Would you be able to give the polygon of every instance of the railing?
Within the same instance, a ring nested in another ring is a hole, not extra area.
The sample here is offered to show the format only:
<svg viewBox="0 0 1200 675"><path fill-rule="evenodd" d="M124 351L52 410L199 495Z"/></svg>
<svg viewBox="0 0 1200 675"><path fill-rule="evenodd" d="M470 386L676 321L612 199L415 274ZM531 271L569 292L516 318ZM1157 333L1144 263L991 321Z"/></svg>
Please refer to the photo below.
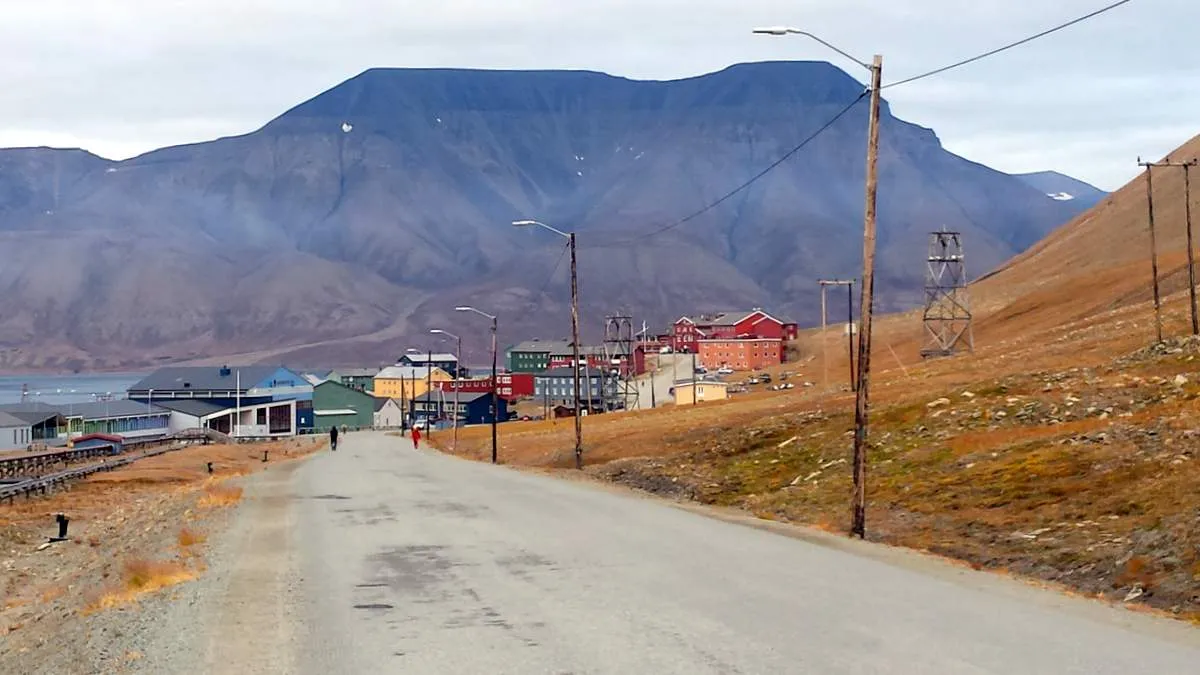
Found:
<svg viewBox="0 0 1200 675"><path fill-rule="evenodd" d="M30 496L36 493L45 494L57 485L88 476L101 471L110 471L129 464L138 460L163 454L186 447L186 444L178 444L173 446L151 450L135 455L128 455L113 459L107 459L101 463L72 469L8 484L0 484L0 501L7 499L10 503L19 495ZM102 446L110 451L114 446Z"/></svg>

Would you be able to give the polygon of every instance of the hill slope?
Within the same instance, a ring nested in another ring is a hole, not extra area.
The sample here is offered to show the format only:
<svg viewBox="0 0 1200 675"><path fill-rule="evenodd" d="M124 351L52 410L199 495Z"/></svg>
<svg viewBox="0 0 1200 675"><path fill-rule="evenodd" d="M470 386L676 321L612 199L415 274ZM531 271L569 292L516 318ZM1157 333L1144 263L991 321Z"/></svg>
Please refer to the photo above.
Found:
<svg viewBox="0 0 1200 675"><path fill-rule="evenodd" d="M253 134L157 151L114 163L74 151L0 150L0 235L10 249L46 252L15 260L1 272L0 366L116 366L269 348L280 358L294 347L312 361L339 362L394 358L399 338L426 333L429 326L463 326L450 308L467 300L502 315L502 340L561 333L567 322L565 264L558 265L562 241L542 231L518 231L507 224L516 217L534 217L579 233L581 294L585 332L595 338L604 312L624 307L653 322L696 309L765 304L805 321L815 318L817 277L856 275L860 262L866 107L860 103L807 147L750 188L680 227L650 238L630 239L703 207L779 158L860 96L863 86L826 63L758 63L671 82L633 81L597 73L372 69L282 114ZM882 310L906 307L919 298L926 231L948 226L965 232L972 271L990 270L1078 212L1078 205L1052 200L1021 180L947 153L932 131L895 119L885 108L882 125L878 296ZM469 348L482 345L484 336L464 327Z"/></svg>

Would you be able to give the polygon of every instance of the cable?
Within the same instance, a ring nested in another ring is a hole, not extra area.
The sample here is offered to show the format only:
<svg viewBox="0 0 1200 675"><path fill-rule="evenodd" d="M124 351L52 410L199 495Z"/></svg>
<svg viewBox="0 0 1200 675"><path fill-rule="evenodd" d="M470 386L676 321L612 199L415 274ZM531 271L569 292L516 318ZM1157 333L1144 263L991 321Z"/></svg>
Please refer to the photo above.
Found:
<svg viewBox="0 0 1200 675"><path fill-rule="evenodd" d="M570 246L570 241L564 246L555 264L546 279L537 292L533 294L532 298L528 306L515 318L506 319L518 323L526 318L530 312L537 304L537 300L548 287L552 281L566 253Z"/></svg>
<svg viewBox="0 0 1200 675"><path fill-rule="evenodd" d="M821 134L828 129L847 113L866 96L867 92L863 93L795 147L790 150L777 160L762 170L745 182L719 198L693 213L661 227L629 239L591 245L592 248L604 248L634 243L670 230L685 224L718 206L749 187L797 153Z"/></svg>
<svg viewBox="0 0 1200 675"><path fill-rule="evenodd" d="M1033 41L1105 13L1128 3L1133 0L1120 0L1109 5L1031 36L961 61L914 76L883 85L880 89L887 89L930 77L983 59Z"/></svg>

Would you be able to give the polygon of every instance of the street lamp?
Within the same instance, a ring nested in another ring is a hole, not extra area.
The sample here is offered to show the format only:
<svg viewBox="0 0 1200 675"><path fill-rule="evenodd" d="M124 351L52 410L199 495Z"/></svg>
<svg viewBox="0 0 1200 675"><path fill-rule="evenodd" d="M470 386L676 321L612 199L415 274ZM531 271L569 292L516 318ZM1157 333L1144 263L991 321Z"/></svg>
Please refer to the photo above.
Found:
<svg viewBox="0 0 1200 675"><path fill-rule="evenodd" d="M453 437L452 446L455 452L457 449L457 425L459 410L459 387L460 389L459 374L461 371L461 338L456 335L440 329L430 329L431 334L439 334L456 340L456 366L453 383L454 387Z"/></svg>
<svg viewBox="0 0 1200 675"><path fill-rule="evenodd" d="M412 375L410 381L409 391L410 419L410 423L415 429L416 415L416 400L417 396L415 392L416 370L416 366L409 366ZM412 354L421 354L420 350L413 348L407 348L405 353ZM404 386L403 371L401 374L401 386Z"/></svg>
<svg viewBox="0 0 1200 675"><path fill-rule="evenodd" d="M861 277L861 296L855 419L855 430L853 460L852 534L861 538L865 536L866 466L868 412L868 392L873 300L873 286L876 226L877 168L879 137L880 96L882 73L882 56L877 54L869 65L815 35L792 27L777 26L755 29L753 33L776 36L793 34L806 36L865 68L871 72L871 98L868 129L868 146L865 189L863 269Z"/></svg>
<svg viewBox="0 0 1200 675"><path fill-rule="evenodd" d="M567 233L535 220L519 220L512 223L516 227L537 226L569 239L571 282L571 313L573 358L572 367L573 373L575 432L575 461L577 470L582 468L582 437L581 404L579 365L578 295L576 256L576 236L574 232Z"/></svg>
<svg viewBox="0 0 1200 675"><path fill-rule="evenodd" d="M491 368L492 410L491 420L492 464L497 463L497 424L499 411L497 383L497 317L470 306L457 306L454 311L463 312L471 312L482 316L491 320L491 341L492 363Z"/></svg>

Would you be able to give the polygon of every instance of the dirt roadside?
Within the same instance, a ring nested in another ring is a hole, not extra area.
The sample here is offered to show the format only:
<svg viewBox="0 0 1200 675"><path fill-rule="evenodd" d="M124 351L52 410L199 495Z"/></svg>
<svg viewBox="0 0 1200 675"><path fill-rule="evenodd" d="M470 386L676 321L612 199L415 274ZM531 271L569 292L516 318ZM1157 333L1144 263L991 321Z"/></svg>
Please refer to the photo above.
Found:
<svg viewBox="0 0 1200 675"><path fill-rule="evenodd" d="M280 464L293 462L324 447L324 439L303 438L264 444L198 446L137 462L126 468L94 476L50 496L0 506L0 660L11 672L82 673L123 672L144 656L134 648L136 638L185 584L205 573L206 540L227 526L230 507L242 498L238 477ZM68 541L45 545L56 532L54 516L60 512L71 518ZM213 462L214 474L207 473L207 462Z"/></svg>

